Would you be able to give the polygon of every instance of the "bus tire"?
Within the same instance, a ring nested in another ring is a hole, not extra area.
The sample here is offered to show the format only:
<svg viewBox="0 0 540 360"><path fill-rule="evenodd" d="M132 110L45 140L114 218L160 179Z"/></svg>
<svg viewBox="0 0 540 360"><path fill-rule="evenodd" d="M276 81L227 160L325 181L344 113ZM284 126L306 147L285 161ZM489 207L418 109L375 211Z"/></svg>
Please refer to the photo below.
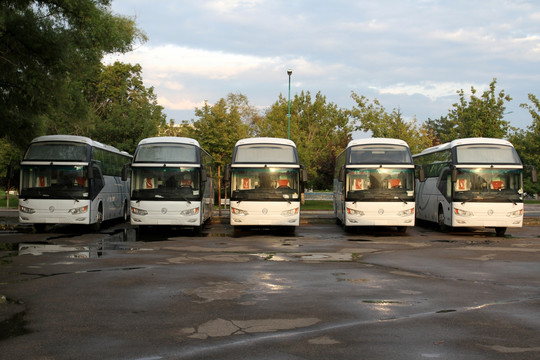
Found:
<svg viewBox="0 0 540 360"><path fill-rule="evenodd" d="M505 234L507 229L506 227L497 227L495 228L496 234L496 236L500 237L504 237Z"/></svg>
<svg viewBox="0 0 540 360"><path fill-rule="evenodd" d="M445 223L445 217L443 208L440 205L438 212L438 225L441 232L448 232L448 227Z"/></svg>
<svg viewBox="0 0 540 360"><path fill-rule="evenodd" d="M130 216L129 209L127 202L125 202L123 208L123 217L122 215L123 221L124 223L128 221Z"/></svg>
<svg viewBox="0 0 540 360"><path fill-rule="evenodd" d="M98 232L100 231L103 220L103 207L101 202L98 207L97 219L96 223L92 224L91 227L92 232Z"/></svg>
<svg viewBox="0 0 540 360"><path fill-rule="evenodd" d="M33 224L34 226L35 232L38 233L43 233L45 231L46 225L47 224L40 223L38 224Z"/></svg>
<svg viewBox="0 0 540 360"><path fill-rule="evenodd" d="M407 231L408 227L406 226L397 226L397 232L401 234L405 234Z"/></svg>

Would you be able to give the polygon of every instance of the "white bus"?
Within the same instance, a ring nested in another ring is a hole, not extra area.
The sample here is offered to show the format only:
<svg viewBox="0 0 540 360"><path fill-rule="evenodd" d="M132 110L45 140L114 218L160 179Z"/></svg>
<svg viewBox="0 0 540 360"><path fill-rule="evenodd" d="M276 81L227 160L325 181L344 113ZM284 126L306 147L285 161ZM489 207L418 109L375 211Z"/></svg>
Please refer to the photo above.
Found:
<svg viewBox="0 0 540 360"><path fill-rule="evenodd" d="M508 227L523 227L523 165L516 151L511 143L505 140L485 138L465 138L429 148L413 156L416 164L423 167L426 182L418 184L416 195L416 215L418 219L439 223L441 230L446 230L450 227L480 227L495 228L497 236L503 236ZM533 168L532 175L533 181L536 181L536 172Z"/></svg>
<svg viewBox="0 0 540 360"><path fill-rule="evenodd" d="M131 155L85 137L66 135L51 135L35 138L30 144L21 163L20 178L19 223L34 224L37 231L42 231L47 224L80 224L93 225L94 230L99 230L102 221L122 217L126 220L129 215L129 181L121 178L123 165L131 163Z"/></svg>
<svg viewBox="0 0 540 360"><path fill-rule="evenodd" d="M300 224L300 205L307 174L304 167L300 165L296 146L293 141L285 139L260 137L239 140L235 146L232 162L227 168L224 179L230 184L230 224L235 227L244 226L281 226L293 231Z"/></svg>
<svg viewBox="0 0 540 360"><path fill-rule="evenodd" d="M396 226L399 232L406 232L407 228L415 225L414 178L414 165L409 147L405 141L387 138L370 138L350 141L346 149L337 156L334 178L334 212L338 222L346 227L363 226Z"/></svg>
<svg viewBox="0 0 540 360"><path fill-rule="evenodd" d="M201 147L198 141L190 138L176 137L151 137L140 141L135 152L131 166L131 224L140 226L153 225L164 225L192 227L196 229L201 229L205 222L212 217L214 202L213 167L212 157Z"/></svg>

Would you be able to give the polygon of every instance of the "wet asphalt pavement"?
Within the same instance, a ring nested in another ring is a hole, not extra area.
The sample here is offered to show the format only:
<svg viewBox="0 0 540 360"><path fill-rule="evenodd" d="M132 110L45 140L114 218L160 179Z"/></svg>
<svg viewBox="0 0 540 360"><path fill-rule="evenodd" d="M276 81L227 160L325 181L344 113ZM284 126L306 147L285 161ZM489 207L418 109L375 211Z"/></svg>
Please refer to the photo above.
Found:
<svg viewBox="0 0 540 360"><path fill-rule="evenodd" d="M442 233L430 225L417 226L402 235L389 228L346 232L323 215L318 221L305 221L293 235L259 229L234 233L230 227L216 219L200 233L177 229L154 229L140 233L127 224L112 223L99 234L88 233L72 227L56 227L43 234L3 231L0 236L0 359L350 359L540 359L540 226L528 225L521 229L509 229L505 238L496 237L493 230L471 229Z"/></svg>

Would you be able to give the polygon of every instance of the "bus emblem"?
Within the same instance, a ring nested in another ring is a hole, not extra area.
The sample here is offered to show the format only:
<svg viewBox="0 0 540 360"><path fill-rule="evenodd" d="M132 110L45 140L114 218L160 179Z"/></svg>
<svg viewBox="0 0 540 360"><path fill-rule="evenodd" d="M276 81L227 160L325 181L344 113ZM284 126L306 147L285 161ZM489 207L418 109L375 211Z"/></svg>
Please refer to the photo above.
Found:
<svg viewBox="0 0 540 360"><path fill-rule="evenodd" d="M166 214L167 213L167 209L166 208L162 208L161 211L162 214Z"/></svg>
<svg viewBox="0 0 540 360"><path fill-rule="evenodd" d="M379 215L383 215L384 213L384 209L379 209L378 212Z"/></svg>
<svg viewBox="0 0 540 360"><path fill-rule="evenodd" d="M51 213L55 211L55 207L54 206L50 206L49 208L49 212L51 212Z"/></svg>
<svg viewBox="0 0 540 360"><path fill-rule="evenodd" d="M262 212L265 216L268 212L268 209L267 208L263 208L262 211Z"/></svg>
<svg viewBox="0 0 540 360"><path fill-rule="evenodd" d="M489 211L488 209L488 215L491 216L492 216L494 212L491 208Z"/></svg>

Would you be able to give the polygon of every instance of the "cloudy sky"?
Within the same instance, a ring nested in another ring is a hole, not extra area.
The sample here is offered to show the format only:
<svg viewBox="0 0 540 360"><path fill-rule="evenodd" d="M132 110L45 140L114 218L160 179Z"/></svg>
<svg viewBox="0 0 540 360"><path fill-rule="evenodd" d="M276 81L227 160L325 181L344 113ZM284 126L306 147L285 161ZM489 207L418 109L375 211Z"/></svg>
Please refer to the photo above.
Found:
<svg viewBox="0 0 540 360"><path fill-rule="evenodd" d="M516 0L326 0L112 0L112 12L135 18L138 26L150 39L128 54L107 59L142 64L145 86L153 86L167 117L177 122L194 119L194 109L203 105L205 100L211 104L233 92L246 95L250 103L263 111L276 101L281 93L287 97L288 89L287 69L292 69L291 96L302 91L320 92L331 102L343 108L351 108L355 105L350 96L352 91L372 99L379 99L388 112L398 107L406 119L416 119L420 122L445 116L459 98L455 91L463 89L469 94L471 86L483 92L495 77L498 91L503 90L514 99L508 104L506 118L514 126L524 129L531 123L530 113L519 107L531 92L540 98L540 2Z"/></svg>

